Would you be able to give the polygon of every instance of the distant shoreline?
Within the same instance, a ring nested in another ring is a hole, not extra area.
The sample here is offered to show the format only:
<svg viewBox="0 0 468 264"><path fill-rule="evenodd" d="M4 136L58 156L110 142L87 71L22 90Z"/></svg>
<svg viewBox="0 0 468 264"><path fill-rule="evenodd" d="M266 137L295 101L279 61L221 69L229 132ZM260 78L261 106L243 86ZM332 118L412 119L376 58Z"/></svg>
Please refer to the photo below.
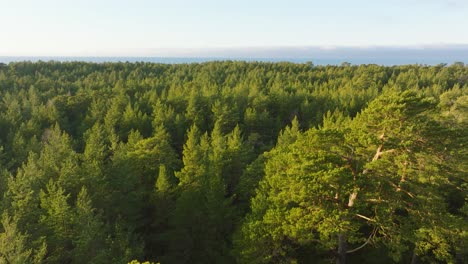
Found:
<svg viewBox="0 0 468 264"><path fill-rule="evenodd" d="M279 62L302 63L312 62L315 65L340 65L347 62L353 65L370 64L374 64L386 66L399 65L418 64L425 65L452 64L456 62L460 62L468 64L468 57L463 56L458 60L454 59L434 58L391 57L357 57L327 58L266 58L244 57L105 57L79 56L75 57L71 56L0 56L0 63L4 63L28 61L34 62L43 61L76 62L106 63L119 62L129 62L133 63L140 62L144 62L168 64L176 64L199 63L218 61L235 61L258 62Z"/></svg>

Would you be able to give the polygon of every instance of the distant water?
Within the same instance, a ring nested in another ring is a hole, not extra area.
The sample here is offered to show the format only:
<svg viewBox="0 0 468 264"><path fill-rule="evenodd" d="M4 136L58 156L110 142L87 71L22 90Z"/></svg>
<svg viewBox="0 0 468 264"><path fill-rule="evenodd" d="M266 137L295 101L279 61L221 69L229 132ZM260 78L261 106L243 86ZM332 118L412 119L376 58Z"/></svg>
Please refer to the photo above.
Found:
<svg viewBox="0 0 468 264"><path fill-rule="evenodd" d="M462 62L468 65L468 56L463 56L455 59L452 57L448 58L420 57L399 56L391 57L351 57L329 58L255 58L233 57L202 57L198 58L190 57L55 57L39 56L35 57L21 56L0 56L0 63L6 63L24 61L29 61L33 62L42 61L51 61L70 62L74 61L98 63L113 62L145 62L169 64L203 63L203 62L232 60L233 61L241 61L278 62L284 62L301 63L312 62L316 65L339 65L346 62L356 65L363 64L375 64L388 66L395 65L417 64L432 65L436 65L442 63L451 64L455 62Z"/></svg>

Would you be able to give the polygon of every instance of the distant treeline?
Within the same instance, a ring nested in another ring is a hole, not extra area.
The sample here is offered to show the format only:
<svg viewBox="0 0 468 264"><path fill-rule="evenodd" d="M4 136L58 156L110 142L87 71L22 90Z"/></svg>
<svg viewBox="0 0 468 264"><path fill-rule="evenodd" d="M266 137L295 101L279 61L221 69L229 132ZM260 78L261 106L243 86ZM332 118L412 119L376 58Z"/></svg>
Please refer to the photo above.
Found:
<svg viewBox="0 0 468 264"><path fill-rule="evenodd" d="M468 207L467 203L468 147L468 68L462 64L430 66L414 65L386 67L373 65L316 66L312 64L241 62L226 61L175 65L148 63L18 62L0 66L0 263L126 263L134 260L173 263L466 263L468 259Z"/></svg>

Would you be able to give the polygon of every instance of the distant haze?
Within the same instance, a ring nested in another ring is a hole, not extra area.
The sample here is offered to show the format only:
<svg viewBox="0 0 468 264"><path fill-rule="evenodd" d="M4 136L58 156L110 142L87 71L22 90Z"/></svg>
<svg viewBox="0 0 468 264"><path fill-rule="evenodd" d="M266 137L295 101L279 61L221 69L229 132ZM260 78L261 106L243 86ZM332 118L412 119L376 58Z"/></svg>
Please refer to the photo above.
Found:
<svg viewBox="0 0 468 264"><path fill-rule="evenodd" d="M367 46L361 47L325 46L321 47L317 46L299 47L256 47L234 48L211 48L189 49L176 49L146 50L140 51L141 55L161 57L213 57L236 58L289 58L293 59L304 58L343 59L365 59L396 58L400 59L411 58L420 58L446 60L457 60L462 61L468 59L468 44L466 45L436 45L414 46Z"/></svg>
<svg viewBox="0 0 468 264"><path fill-rule="evenodd" d="M345 62L349 62L353 64L370 64L391 65L414 64L424 64L433 65L441 63L451 64L455 62L462 62L468 65L468 45L427 45L425 46L413 46L391 47L381 46L359 47L318 47L314 46L306 47L279 47L211 48L189 49L147 49L127 51L122 54L131 54L127 56L117 56L113 54L105 54L98 56L0 56L0 62L8 63L14 61L46 61L50 60L63 61L113 62L122 61L128 61L132 62L139 61L166 63L182 63L201 62L219 60L271 61L269 62L286 61L301 63L311 61L315 64L323 65L330 64L339 64Z"/></svg>

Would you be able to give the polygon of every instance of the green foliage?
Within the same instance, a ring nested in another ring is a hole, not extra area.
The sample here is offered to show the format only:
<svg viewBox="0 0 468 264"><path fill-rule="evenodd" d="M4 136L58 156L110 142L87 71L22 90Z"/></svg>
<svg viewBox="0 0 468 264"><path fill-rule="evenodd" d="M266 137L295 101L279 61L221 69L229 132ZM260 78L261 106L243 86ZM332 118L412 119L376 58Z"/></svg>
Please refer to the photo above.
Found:
<svg viewBox="0 0 468 264"><path fill-rule="evenodd" d="M136 260L131 260L133 261L129 262L129 264L158 264L160 263L150 262L151 261L140 262Z"/></svg>
<svg viewBox="0 0 468 264"><path fill-rule="evenodd" d="M365 262L434 262L463 263L467 258L467 164L468 68L463 64L430 66L412 65L387 67L374 65L313 66L306 64L221 61L197 64L44 62L19 62L0 66L0 209L3 215L0 230L0 263L125 263L137 259L167 263L327 263L336 258L354 263Z"/></svg>
<svg viewBox="0 0 468 264"><path fill-rule="evenodd" d="M73 252L73 263L79 263L86 259L90 263L105 263L107 260L109 246L106 241L107 235L104 225L93 207L86 188L84 186L78 195L76 203L76 210L74 218L74 237L72 242L74 247Z"/></svg>
<svg viewBox="0 0 468 264"><path fill-rule="evenodd" d="M9 263L13 263L17 264L29 262L31 260L32 250L26 248L26 242L27 236L22 234L17 230L17 226L13 219L6 213L3 213L1 222L2 226L2 233L0 233L0 263L4 264Z"/></svg>
<svg viewBox="0 0 468 264"><path fill-rule="evenodd" d="M389 249L389 254L398 261L411 243L416 244L416 254L423 256L433 255L437 261L453 261L454 241L450 242L446 239L458 237L457 233L447 231L454 226L462 227L462 218L449 222L441 216L450 215L445 205L442 184L449 180L445 175L452 170L444 165L444 149L432 144L439 136L434 129L444 129L435 125L427 114L433 107L429 101L410 91L400 93L389 92L376 99L351 122L343 122L337 119L339 126L325 123L323 128L310 130L303 134L290 146L278 145L278 150L271 153L265 168L265 177L261 182L257 193L251 204L252 212L242 227L237 241L240 260L249 263L281 262L301 259L296 253L303 246L313 246L318 250L340 249L342 245L350 244L360 249L359 243L368 244L384 243ZM435 226L441 230L432 232L425 227Z"/></svg>
<svg viewBox="0 0 468 264"><path fill-rule="evenodd" d="M47 185L45 191L40 191L40 205L43 212L40 217L39 222L43 229L41 233L46 237L46 242L48 246L48 258L53 262L69 262L71 258L73 231L72 227L73 215L72 209L68 203L69 195L65 195L64 190L51 180Z"/></svg>
<svg viewBox="0 0 468 264"><path fill-rule="evenodd" d="M155 185L157 192L159 192L163 193L169 191L172 187L172 185L168 175L166 169L165 165L160 165L159 170L158 176L156 181L156 185Z"/></svg>

